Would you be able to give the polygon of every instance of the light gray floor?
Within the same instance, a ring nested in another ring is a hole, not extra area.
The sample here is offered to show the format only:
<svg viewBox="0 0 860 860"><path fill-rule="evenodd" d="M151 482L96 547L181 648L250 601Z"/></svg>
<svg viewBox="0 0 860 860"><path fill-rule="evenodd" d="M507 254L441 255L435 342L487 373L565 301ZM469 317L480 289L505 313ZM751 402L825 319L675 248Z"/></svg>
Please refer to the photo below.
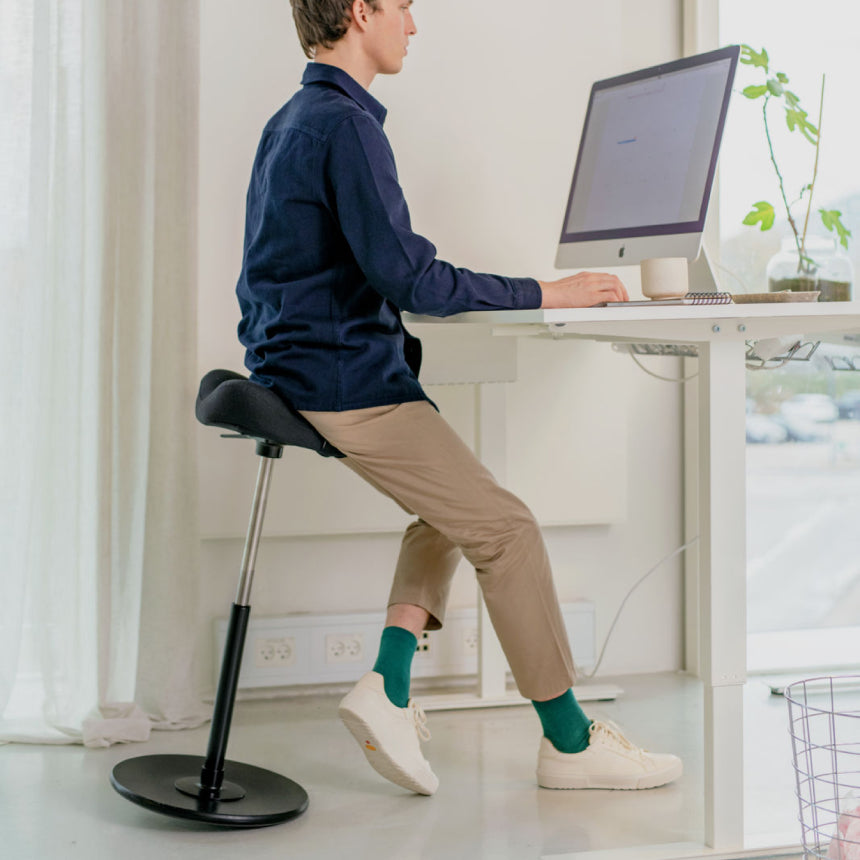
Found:
<svg viewBox="0 0 860 860"><path fill-rule="evenodd" d="M683 675L666 674L615 679L626 691L616 702L586 704L589 716L616 720L641 746L682 755L687 770L675 785L644 792L557 792L537 789L533 776L540 725L531 706L429 714L432 738L425 751L442 783L432 799L407 794L376 775L336 716L337 696L237 704L228 757L277 770L302 784L311 796L309 811L294 821L261 830L228 831L162 817L127 802L113 791L107 779L113 764L128 757L161 752L202 754L208 729L154 734L149 743L101 750L15 745L0 748L0 856L22 860L122 858L128 860L219 858L417 858L526 860L638 845L700 841L703 828L701 686ZM746 762L747 830L755 843L782 845L799 842L785 701L771 696L763 682L752 679L746 689Z"/></svg>

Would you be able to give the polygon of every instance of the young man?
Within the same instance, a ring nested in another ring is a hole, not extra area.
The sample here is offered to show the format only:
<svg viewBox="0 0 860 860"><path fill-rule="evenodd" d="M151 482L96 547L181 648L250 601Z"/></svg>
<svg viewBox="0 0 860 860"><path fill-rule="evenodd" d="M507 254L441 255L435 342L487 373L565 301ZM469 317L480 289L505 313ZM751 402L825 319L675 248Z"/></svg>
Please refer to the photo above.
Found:
<svg viewBox="0 0 860 860"><path fill-rule="evenodd" d="M415 29L410 0L291 0L300 41L310 59L299 92L267 123L258 149L248 193L244 260L237 290L243 317L238 330L254 380L277 391L346 456L345 464L417 518L406 531L394 578L377 663L341 702L340 714L374 768L386 778L414 792L432 795L439 784L418 743L428 736L421 711L409 697L411 663L421 631L442 627L451 579L462 553L475 568L487 608L521 693L533 701L543 727L538 760L538 783L549 788L648 788L669 782L681 774L681 761L672 755L651 755L635 747L613 727L588 720L573 696L574 668L541 534L528 508L498 484L436 411L419 384L420 343L403 329L401 310L441 316L468 310L590 306L605 300L626 300L626 290L614 275L585 273L551 282L474 273L438 260L433 244L413 232L389 144L382 127L386 110L368 91L376 75L399 73Z"/></svg>

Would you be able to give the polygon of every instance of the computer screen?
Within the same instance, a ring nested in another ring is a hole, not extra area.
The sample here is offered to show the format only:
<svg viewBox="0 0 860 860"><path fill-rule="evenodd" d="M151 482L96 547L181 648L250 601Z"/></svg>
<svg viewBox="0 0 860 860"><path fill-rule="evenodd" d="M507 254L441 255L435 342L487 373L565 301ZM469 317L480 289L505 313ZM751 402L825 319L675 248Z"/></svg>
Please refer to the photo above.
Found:
<svg viewBox="0 0 860 860"><path fill-rule="evenodd" d="M698 254L739 52L739 46L733 46L593 83L582 133L556 260L557 268L587 268L635 264L652 257L686 257L692 261Z"/></svg>

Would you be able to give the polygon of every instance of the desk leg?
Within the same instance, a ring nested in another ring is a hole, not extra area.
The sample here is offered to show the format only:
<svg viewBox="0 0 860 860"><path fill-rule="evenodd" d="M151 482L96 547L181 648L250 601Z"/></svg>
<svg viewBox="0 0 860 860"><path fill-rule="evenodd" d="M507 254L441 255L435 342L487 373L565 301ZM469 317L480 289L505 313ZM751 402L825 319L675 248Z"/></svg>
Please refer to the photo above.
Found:
<svg viewBox="0 0 860 860"><path fill-rule="evenodd" d="M508 693L506 686L508 664L494 630L479 587L477 601L478 642L478 676L475 694L444 694L433 696L422 696L421 703L425 711L527 704L527 700L515 692ZM476 386L475 418L475 453L500 484L504 485L506 478L506 392L504 384L483 383Z"/></svg>
<svg viewBox="0 0 860 860"><path fill-rule="evenodd" d="M503 384L490 383L477 385L476 424L476 444L478 457L501 485L506 484L506 390ZM478 694L480 700L502 699L506 697L506 684L507 662L495 633L479 588L477 601L478 617Z"/></svg>
<svg viewBox="0 0 860 860"><path fill-rule="evenodd" d="M704 683L705 765L705 841L708 846L723 850L737 850L743 847L743 687L746 677L746 574L745 421L745 350L743 341L717 340L699 345L699 501L701 613L700 655L702 679Z"/></svg>
<svg viewBox="0 0 860 860"><path fill-rule="evenodd" d="M475 694L444 694L432 696L423 695L420 702L425 711L529 704L517 691L506 691L508 664L491 622L479 588L477 603L478 627L478 682ZM506 430L506 390L504 384L492 383L477 384L476 409L476 454L500 484L505 485L507 457ZM579 701L608 700L616 698L622 690L613 684L596 684L576 685L576 696Z"/></svg>

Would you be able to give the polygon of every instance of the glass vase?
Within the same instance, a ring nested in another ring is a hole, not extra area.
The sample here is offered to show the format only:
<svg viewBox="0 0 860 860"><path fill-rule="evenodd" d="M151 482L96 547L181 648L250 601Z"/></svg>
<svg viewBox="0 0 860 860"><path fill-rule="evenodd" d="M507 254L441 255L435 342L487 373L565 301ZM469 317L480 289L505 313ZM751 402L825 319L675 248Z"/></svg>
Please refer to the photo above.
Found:
<svg viewBox="0 0 860 860"><path fill-rule="evenodd" d="M828 237L807 237L805 252L809 259L801 262L794 237L783 239L780 251L770 259L767 268L768 291L772 292L789 291L820 291L818 301L850 301L852 297L853 277L853 267L850 259L835 239Z"/></svg>

